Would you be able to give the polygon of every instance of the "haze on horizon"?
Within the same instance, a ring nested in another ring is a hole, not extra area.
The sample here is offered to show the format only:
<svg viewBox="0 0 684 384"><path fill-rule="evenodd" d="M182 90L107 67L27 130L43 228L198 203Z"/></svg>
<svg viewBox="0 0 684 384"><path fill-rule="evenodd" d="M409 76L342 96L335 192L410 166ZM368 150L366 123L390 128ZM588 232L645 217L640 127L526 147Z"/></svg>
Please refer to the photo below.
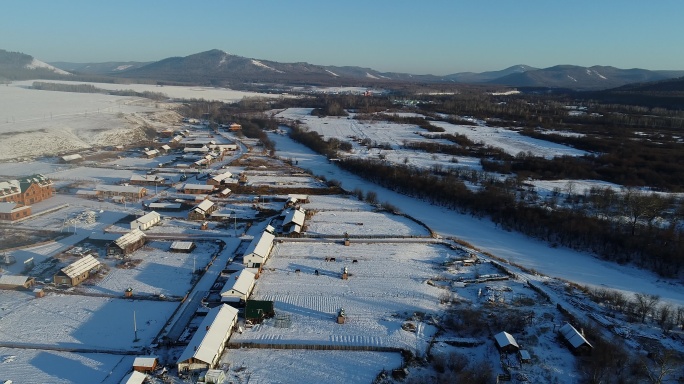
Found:
<svg viewBox="0 0 684 384"><path fill-rule="evenodd" d="M366 2L353 0L342 3L301 0L288 1L230 2L215 0L196 2L170 0L162 2L143 2L124 0L113 2L28 0L1 4L0 8L5 16L0 24L0 49L26 53L46 62L154 61L174 56L184 56L212 49L220 49L239 56L283 62L306 62L322 65L369 67L379 71L442 75L467 71L479 72L502 69L519 63L541 68L561 64L589 66L608 65L623 68L665 69L684 69L684 50L680 49L684 26L680 19L684 11L684 1L668 0L651 3L640 1L515 2L511 1L431 1L425 4L403 0Z"/></svg>

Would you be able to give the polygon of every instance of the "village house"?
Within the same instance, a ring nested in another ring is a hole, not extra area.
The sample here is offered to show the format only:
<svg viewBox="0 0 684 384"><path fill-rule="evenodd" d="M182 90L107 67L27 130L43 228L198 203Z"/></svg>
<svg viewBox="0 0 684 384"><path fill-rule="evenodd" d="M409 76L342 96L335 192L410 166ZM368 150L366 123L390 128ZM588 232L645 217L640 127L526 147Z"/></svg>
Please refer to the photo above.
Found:
<svg viewBox="0 0 684 384"><path fill-rule="evenodd" d="M27 276L17 275L11 275L5 274L0 276L0 289L12 290L21 289L31 289L35 284L35 278Z"/></svg>
<svg viewBox="0 0 684 384"><path fill-rule="evenodd" d="M282 227L282 232L288 234L297 233L301 233L304 225L305 217L305 211L302 209L296 209L292 208L287 210L282 213L283 218Z"/></svg>
<svg viewBox="0 0 684 384"><path fill-rule="evenodd" d="M89 277L91 273L99 269L101 264L97 259L91 255L86 255L73 263L61 269L54 275L53 280L56 285L61 285L74 286L78 285Z"/></svg>
<svg viewBox="0 0 684 384"><path fill-rule="evenodd" d="M9 221L13 221L30 216L31 214L31 207L18 204L14 202L0 202L0 220Z"/></svg>
<svg viewBox="0 0 684 384"><path fill-rule="evenodd" d="M0 182L0 202L11 202L20 203L24 205L30 205L44 200L53 196L54 192L54 186L51 180L40 174L36 174L28 177Z"/></svg>
<svg viewBox="0 0 684 384"><path fill-rule="evenodd" d="M228 126L228 130L231 131L236 132L234 131L239 131L242 129L241 125L234 122Z"/></svg>
<svg viewBox="0 0 684 384"><path fill-rule="evenodd" d="M95 188L96 195L101 198L109 198L120 197L125 199L129 201L137 201L148 194L146 188L137 186L129 186L107 185L100 185Z"/></svg>
<svg viewBox="0 0 684 384"><path fill-rule="evenodd" d="M209 194L213 192L214 190L214 186L212 185L196 184L192 184L188 183L183 186L183 193L190 194Z"/></svg>
<svg viewBox="0 0 684 384"><path fill-rule="evenodd" d="M223 288L221 291L221 302L232 303L245 303L248 298L251 294L256 282L256 275L248 270L244 269L230 275Z"/></svg>
<svg viewBox="0 0 684 384"><path fill-rule="evenodd" d="M225 184L229 182L232 176L231 172L226 171L226 172L216 175L207 179L207 185L210 185L217 186Z"/></svg>
<svg viewBox="0 0 684 384"><path fill-rule="evenodd" d="M144 154L146 158L153 158L157 157L160 153L159 150L155 149L150 149L152 150L148 150L144 151Z"/></svg>
<svg viewBox="0 0 684 384"><path fill-rule="evenodd" d="M233 191L229 188L225 188L221 190L218 195L220 196L218 197L224 198L229 197L232 192Z"/></svg>
<svg viewBox="0 0 684 384"><path fill-rule="evenodd" d="M207 218L218 208L216 204L211 201L207 199L202 201L196 206L188 213L188 220L204 220Z"/></svg>
<svg viewBox="0 0 684 384"><path fill-rule="evenodd" d="M156 202L152 202L154 203L150 203L144 208L149 209L151 209L159 211L178 211L182 209L182 204L180 203L174 203Z"/></svg>
<svg viewBox="0 0 684 384"><path fill-rule="evenodd" d="M134 229L129 232L121 236L113 242L107 245L106 253L108 257L124 257L129 255L144 245L146 241L146 235L139 229Z"/></svg>
<svg viewBox="0 0 684 384"><path fill-rule="evenodd" d="M227 342L231 335L237 323L238 315L238 310L225 304L219 306L211 309L201 323L187 346L180 356L177 363L177 369L180 374L187 374L214 368L218 362Z"/></svg>
<svg viewBox="0 0 684 384"><path fill-rule="evenodd" d="M138 218L130 223L130 229L132 230L136 229L145 230L160 222L161 220L161 215L154 211L152 211Z"/></svg>
<svg viewBox="0 0 684 384"><path fill-rule="evenodd" d="M144 384L148 377L147 374L137 371L133 371L129 373L118 383L123 384Z"/></svg>
<svg viewBox="0 0 684 384"><path fill-rule="evenodd" d="M259 235L254 237L245 252L243 258L243 263L249 268L260 268L267 260L273 247L274 235L268 232L264 232Z"/></svg>
<svg viewBox="0 0 684 384"><path fill-rule="evenodd" d="M166 183L166 179L163 177L155 175L143 175L135 174L130 177L129 182L130 184L134 185L157 186L155 185L164 186Z"/></svg>

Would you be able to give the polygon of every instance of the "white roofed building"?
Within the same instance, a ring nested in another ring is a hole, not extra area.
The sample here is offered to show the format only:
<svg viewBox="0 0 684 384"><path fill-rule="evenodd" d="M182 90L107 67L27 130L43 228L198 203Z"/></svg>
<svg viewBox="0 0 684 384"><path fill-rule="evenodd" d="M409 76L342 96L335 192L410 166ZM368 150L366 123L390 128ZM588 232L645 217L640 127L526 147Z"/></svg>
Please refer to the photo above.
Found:
<svg viewBox="0 0 684 384"><path fill-rule="evenodd" d="M231 172L226 171L226 172L219 174L207 179L207 184L216 186L224 184L230 181L232 174Z"/></svg>
<svg viewBox="0 0 684 384"><path fill-rule="evenodd" d="M221 291L221 301L229 303L234 302L246 302L250 295L256 283L256 275L248 270L244 269L230 275L223 288Z"/></svg>
<svg viewBox="0 0 684 384"><path fill-rule="evenodd" d="M130 228L131 230L135 229L146 230L153 226L161 221L161 215L155 211L151 211L135 220L130 223Z"/></svg>
<svg viewBox="0 0 684 384"><path fill-rule="evenodd" d="M180 356L177 363L179 373L187 373L200 371L214 368L218 362L237 322L238 316L238 310L226 304L210 309L187 346Z"/></svg>
<svg viewBox="0 0 684 384"><path fill-rule="evenodd" d="M581 333L570 324L566 322L558 331L560 335L573 352L578 354L589 353L592 351L593 347L587 340L582 333Z"/></svg>
<svg viewBox="0 0 684 384"><path fill-rule="evenodd" d="M212 214L219 207L215 203L207 199L202 201L196 206L188 213L188 220L204 220Z"/></svg>
<svg viewBox="0 0 684 384"><path fill-rule="evenodd" d="M147 190L143 187L133 186L105 185L100 185L95 188L96 194L100 197L111 197L120 196L128 199L131 201L136 201L138 200L147 194Z"/></svg>
<svg viewBox="0 0 684 384"><path fill-rule="evenodd" d="M302 209L296 209L292 208L283 212L284 218L283 217L282 232L285 233L300 233L304 225L305 217L305 211Z"/></svg>
<svg viewBox="0 0 684 384"><path fill-rule="evenodd" d="M35 285L35 278L27 276L19 275L13 275L5 274L0 277L0 289L29 289Z"/></svg>
<svg viewBox="0 0 684 384"><path fill-rule="evenodd" d="M194 242L186 241L176 241L171 244L170 249L171 252L186 253L190 253L196 248L196 244Z"/></svg>
<svg viewBox="0 0 684 384"><path fill-rule="evenodd" d="M264 232L254 238L243 255L243 263L249 268L258 268L262 266L268 258L273 247L275 236L268 232Z"/></svg>
<svg viewBox="0 0 684 384"><path fill-rule="evenodd" d="M514 337L510 334L506 332L500 332L500 333L493 335L498 349L502 352L509 353L513 353L519 351L519 346L516 341Z"/></svg>

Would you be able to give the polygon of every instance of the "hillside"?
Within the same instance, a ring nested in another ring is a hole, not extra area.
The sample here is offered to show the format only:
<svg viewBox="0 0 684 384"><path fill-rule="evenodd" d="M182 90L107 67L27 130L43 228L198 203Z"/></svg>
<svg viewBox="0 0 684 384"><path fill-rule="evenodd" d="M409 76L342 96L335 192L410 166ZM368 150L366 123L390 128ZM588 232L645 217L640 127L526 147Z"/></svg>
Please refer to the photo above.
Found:
<svg viewBox="0 0 684 384"><path fill-rule="evenodd" d="M38 60L29 55L18 52L11 52L0 49L0 80L8 81L41 78L62 78L70 73Z"/></svg>
<svg viewBox="0 0 684 384"><path fill-rule="evenodd" d="M72 73L98 75L105 75L120 72L129 69L135 69L150 63L148 62L120 62L89 63L58 62L48 63L55 67Z"/></svg>

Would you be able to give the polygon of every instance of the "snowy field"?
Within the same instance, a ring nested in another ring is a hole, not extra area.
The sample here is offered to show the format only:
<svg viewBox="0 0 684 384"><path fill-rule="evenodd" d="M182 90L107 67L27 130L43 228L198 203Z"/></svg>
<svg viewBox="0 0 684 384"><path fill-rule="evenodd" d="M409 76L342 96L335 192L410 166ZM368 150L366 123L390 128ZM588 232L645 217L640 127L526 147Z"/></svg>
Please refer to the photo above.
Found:
<svg viewBox="0 0 684 384"><path fill-rule="evenodd" d="M284 175L278 176L266 174L252 174L254 173L248 175L248 185L253 186L264 186L290 188L326 188L325 184L317 181L310 176L288 176Z"/></svg>
<svg viewBox="0 0 684 384"><path fill-rule="evenodd" d="M371 211L373 208L366 203L357 199L358 198L346 195L309 195L309 203L302 204L302 208L306 210L331 211Z"/></svg>
<svg viewBox="0 0 684 384"><path fill-rule="evenodd" d="M95 383L116 384L128 371L132 365L134 357L130 356L88 353L73 353L45 350L10 348L0 348L0 381L5 382L10 379L13 383L20 383L39 384L43 383L58 384L90 384Z"/></svg>
<svg viewBox="0 0 684 384"><path fill-rule="evenodd" d="M290 108L276 114L277 117L301 121L310 129L319 133L325 138L336 138L343 141L348 141L352 136L362 140L367 139L374 143L381 144L388 144L396 151L404 142L427 141L418 133L425 133L425 130L415 125L392 123L380 120L371 122L361 121L345 117L318 117L310 115L312 108ZM566 155L573 156L583 156L586 152L563 145L524 136L513 130L482 125L478 126L462 125L456 125L439 121L430 121L433 125L444 128L446 134L461 134L466 136L474 142L499 148L512 155L516 155L521 152L526 153L530 152L534 155L547 158Z"/></svg>
<svg viewBox="0 0 684 384"><path fill-rule="evenodd" d="M154 102L148 99L114 96L99 94L87 94L34 90L26 88L33 82L16 82L0 88L0 160L4 160L58 153L88 148L94 146L123 144L142 140L145 136L141 125L146 124L152 127L165 127L179 120L179 116L174 112L155 107Z"/></svg>
<svg viewBox="0 0 684 384"><path fill-rule="evenodd" d="M214 253L218 251L218 245L213 242L195 242L197 248L191 253L173 253L168 251L172 242L153 241L131 255L131 259L142 260L139 264L130 269L112 267L107 274L93 286L88 286L85 292L111 294L122 294L129 287L133 289L134 294L149 295L163 295L182 297L191 289L191 278L194 264L195 268L202 268L207 265Z"/></svg>
<svg viewBox="0 0 684 384"><path fill-rule="evenodd" d="M401 366L402 360L400 354L393 353L339 351L274 350L231 349L222 357L221 364L229 364L230 368L226 375L228 382L264 384L269 383L289 384L312 383L340 384L357 383L372 383L382 369L390 370Z"/></svg>
<svg viewBox="0 0 684 384"><path fill-rule="evenodd" d="M306 223L307 228L305 233L315 235L342 235L346 233L353 236L391 236L395 237L412 236L429 236L430 234L427 228L406 217L385 212L375 212L361 211L355 212L330 210L332 211L320 211L315 213Z"/></svg>
<svg viewBox="0 0 684 384"><path fill-rule="evenodd" d="M253 297L259 300L276 300L276 313L290 315L292 326L288 328L278 328L274 318L233 337L232 341L289 344L315 344L394 347L423 351L434 329L419 329L418 334L405 331L400 327L412 313L418 311L434 313L440 310L438 297L442 290L426 284L426 280L436 275L436 263L444 260L451 251L442 245L407 243L353 243L347 247L340 243L310 242L306 243L286 242L276 246L256 286ZM343 307L347 315L347 322L342 325L335 322L337 311ZM341 280L341 269L346 266L351 275L348 280ZM336 262L326 262L325 257L336 257ZM314 274L315 270L319 271L319 277Z"/></svg>
<svg viewBox="0 0 684 384"><path fill-rule="evenodd" d="M135 172L131 170L90 167L77 166L69 169L62 170L55 172L46 174L44 175L54 181L83 182L90 182L96 184L117 184L123 181L128 182L130 178Z"/></svg>
<svg viewBox="0 0 684 384"><path fill-rule="evenodd" d="M359 140L368 139L373 143L382 144L389 144L394 150L403 145L404 141L412 142L425 140L418 133L427 131L415 125L392 123L383 121L363 122L350 118L344 117L322 117L310 116L312 108L290 108L277 114L276 117L284 118L294 120L299 120L312 130L317 132L322 135L325 139L332 138L336 138L342 141L349 141L352 136L358 138Z"/></svg>
<svg viewBox="0 0 684 384"><path fill-rule="evenodd" d="M461 134L466 136L472 141L476 143L480 143L501 149L507 153L514 156L521 152L526 153L530 152L535 156L543 157L548 159L558 156L584 156L587 152L563 145L524 136L513 130L495 127L490 127L482 125L475 126L465 125L456 125L445 122L436 121L431 123L436 126L444 128L446 133L451 134Z"/></svg>
<svg viewBox="0 0 684 384"><path fill-rule="evenodd" d="M239 101L246 97L271 98L293 97L276 94L272 94L238 91L227 88L221 88L190 86L160 86L149 84L123 84L101 83L46 80L44 82L52 83L75 84L89 84L101 89L121 91L132 90L139 93L148 92L162 93L170 98L177 99L202 99L214 101L220 101L230 103ZM31 86L35 80L25 81L14 82L13 85Z"/></svg>
<svg viewBox="0 0 684 384"><path fill-rule="evenodd" d="M118 299L58 294L48 294L43 298L35 299L31 293L2 290L0 294L0 300L3 304L9 302L10 308L2 311L0 322L0 342L10 344L14 343L21 344L46 345L68 348L90 348L104 351L125 350L136 350L149 345L178 305L178 302L146 301L134 301ZM134 341L133 316L134 310L136 315L138 341ZM28 330L25 332L16 332L17 329Z"/></svg>

